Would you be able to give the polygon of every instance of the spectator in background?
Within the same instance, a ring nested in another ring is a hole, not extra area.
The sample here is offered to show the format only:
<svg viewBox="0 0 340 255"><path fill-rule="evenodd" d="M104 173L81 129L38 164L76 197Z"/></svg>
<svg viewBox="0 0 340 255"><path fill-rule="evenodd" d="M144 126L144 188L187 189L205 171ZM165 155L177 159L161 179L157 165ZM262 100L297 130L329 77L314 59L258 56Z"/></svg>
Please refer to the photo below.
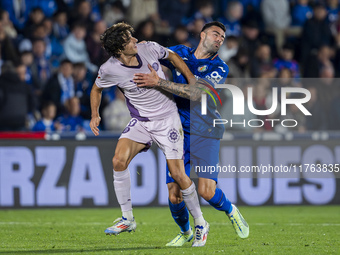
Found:
<svg viewBox="0 0 340 255"><path fill-rule="evenodd" d="M227 37L220 49L219 52L219 56L223 61L227 62L233 57L237 54L239 48L239 44L238 39L234 36L230 36L228 37Z"/></svg>
<svg viewBox="0 0 340 255"><path fill-rule="evenodd" d="M30 38L34 37L32 35L37 26L40 25L45 17L45 15L43 11L40 7L34 7L29 14L29 18L25 26L24 34L26 38Z"/></svg>
<svg viewBox="0 0 340 255"><path fill-rule="evenodd" d="M181 44L187 46L187 47L191 47L191 45L188 40L189 38L189 33L185 25L180 25L176 27L176 28L167 42L165 43L168 47Z"/></svg>
<svg viewBox="0 0 340 255"><path fill-rule="evenodd" d="M53 34L54 36L60 43L68 36L69 32L69 27L67 21L67 13L64 11L60 11L56 13L55 13L54 17L53 28Z"/></svg>
<svg viewBox="0 0 340 255"><path fill-rule="evenodd" d="M17 131L26 129L26 120L28 113L32 111L33 105L31 100L31 96L29 87L21 80L17 71L11 64L8 63L3 66L3 71L0 77L0 130ZM20 72L21 67L19 67Z"/></svg>
<svg viewBox="0 0 340 255"><path fill-rule="evenodd" d="M39 6L41 8L43 12L46 17L52 17L53 15L57 10L57 1L59 0L35 0L35 6Z"/></svg>
<svg viewBox="0 0 340 255"><path fill-rule="evenodd" d="M226 36L233 36L237 37L240 36L241 32L241 26L240 21L243 15L243 5L238 1L230 1L225 11L225 15L218 20L225 25L226 29Z"/></svg>
<svg viewBox="0 0 340 255"><path fill-rule="evenodd" d="M32 0L2 0L1 2L2 8L8 11L10 18L10 19L13 23L13 24L18 31L21 32L23 31L34 3Z"/></svg>
<svg viewBox="0 0 340 255"><path fill-rule="evenodd" d="M2 24L4 30L6 34L9 38L13 39L17 37L17 32L13 26L13 24L10 19L9 17L9 13L5 10L0 9L0 21Z"/></svg>
<svg viewBox="0 0 340 255"><path fill-rule="evenodd" d="M25 52L21 52L21 59L20 57L21 62L26 68L25 78L24 79L25 83L29 85L32 93L33 101L38 108L39 106L39 98L41 94L41 89L37 74L37 70L33 68L33 53L30 51L23 51Z"/></svg>
<svg viewBox="0 0 340 255"><path fill-rule="evenodd" d="M294 45L290 43L285 43L287 44L284 44L280 53L280 58L274 60L274 67L278 70L280 71L282 68L286 68L290 70L291 71L294 78L298 79L300 76L300 74L299 65L297 61L293 59L294 55Z"/></svg>
<svg viewBox="0 0 340 255"><path fill-rule="evenodd" d="M192 46L192 47L196 48L198 46L200 39L200 34L202 29L205 24L205 21L202 19L195 19L191 27L190 34L188 41Z"/></svg>
<svg viewBox="0 0 340 255"><path fill-rule="evenodd" d="M197 20L203 20L204 24L214 21L212 17L214 13L214 7L211 0L200 0L198 1L197 2L197 9L198 9L193 16L188 19L183 21L185 23L184 24L188 25L189 30L192 30L194 25L192 24Z"/></svg>
<svg viewBox="0 0 340 255"><path fill-rule="evenodd" d="M56 122L59 123L59 130L62 131L75 131L80 132L78 131L83 131L83 119L80 115L80 103L78 98L76 97L70 97L65 103L66 113L59 117Z"/></svg>
<svg viewBox="0 0 340 255"><path fill-rule="evenodd" d="M39 82L39 86L38 86L42 91L47 81L50 77L52 72L52 67L50 62L47 58L45 54L46 48L46 44L44 40L42 39L35 39L33 42L32 46L32 50L34 59L32 67L32 72L36 73L38 82Z"/></svg>
<svg viewBox="0 0 340 255"><path fill-rule="evenodd" d="M127 18L134 27L137 27L138 24L144 20L148 19L152 17L158 16L158 5L157 0L131 0L130 7L129 5L128 11Z"/></svg>
<svg viewBox="0 0 340 255"><path fill-rule="evenodd" d="M308 5L309 1L310 0L297 0L297 4L293 7L292 14L292 26L300 27L302 28L307 20L310 19L313 15L313 9Z"/></svg>
<svg viewBox="0 0 340 255"><path fill-rule="evenodd" d="M304 77L320 77L320 71L324 68L328 68L333 69L333 65L332 60L331 60L334 54L332 48L326 45L322 45L318 50L316 55L313 55L315 54L309 56L305 66Z"/></svg>
<svg viewBox="0 0 340 255"><path fill-rule="evenodd" d="M268 0L262 0L261 7L261 11L263 18L265 26L267 32L275 35L276 45L277 50L280 50L285 41L285 34L291 23L290 9L288 0L274 0L276 1Z"/></svg>
<svg viewBox="0 0 340 255"><path fill-rule="evenodd" d="M50 101L47 101L43 103L41 112L42 114L42 118L38 121L37 121L32 129L32 131L38 132L39 131L45 131L47 132L56 131L55 121L54 120L56 116L56 111L57 109L54 103Z"/></svg>
<svg viewBox="0 0 340 255"><path fill-rule="evenodd" d="M91 119L90 99L91 85L89 81L86 76L87 72L86 74L87 69L84 63L75 63L73 69L73 76L75 88L75 96L79 98L81 106L81 116L85 119Z"/></svg>
<svg viewBox="0 0 340 255"><path fill-rule="evenodd" d="M103 48L102 48L100 40L100 36L105 32L106 28L106 23L102 20L98 20L94 25L93 31L89 34L87 36L85 40L87 51L89 55L90 61L92 63L97 66L99 66L103 63L108 59L108 56Z"/></svg>
<svg viewBox="0 0 340 255"><path fill-rule="evenodd" d="M251 68L250 66L251 77L258 78L260 77L265 78L272 78L276 77L277 71L274 66L272 61L271 54L271 50L270 46L266 44L261 44L256 51L256 55L254 59L252 60L251 61Z"/></svg>
<svg viewBox="0 0 340 255"><path fill-rule="evenodd" d="M70 16L70 23L71 27L74 27L75 24L81 24L86 27L85 28L86 31L90 31L93 29L94 21L92 16L91 15L91 4L89 1L83 0L81 0L76 2L77 4L74 9Z"/></svg>
<svg viewBox="0 0 340 255"><path fill-rule="evenodd" d="M118 0L117 1L111 2L107 4L106 5L104 9L103 19L108 27L109 27L116 23L125 19L125 15L126 11L122 1Z"/></svg>
<svg viewBox="0 0 340 255"><path fill-rule="evenodd" d="M261 43L259 36L260 32L259 27L257 20L253 19L245 19L242 24L242 35L240 38L240 48L247 49L248 54L250 59L253 59L256 51L259 46Z"/></svg>
<svg viewBox="0 0 340 255"><path fill-rule="evenodd" d="M249 78L250 76L250 63L249 54L246 48L239 48L239 49L236 55L227 62L227 64L229 67L229 76L227 77L238 78Z"/></svg>
<svg viewBox="0 0 340 255"><path fill-rule="evenodd" d="M67 100L75 96L74 80L72 76L73 70L73 64L68 60L66 59L61 62L58 72L54 74L51 78L47 83L44 89L43 96L44 100L51 101L57 106L57 115L62 114L65 110L65 104Z"/></svg>
<svg viewBox="0 0 340 255"><path fill-rule="evenodd" d="M59 40L56 39L53 34L53 22L51 19L47 18L45 18L42 23L43 27L44 26L46 34L46 40L49 40L51 47L51 56L49 57L56 59L60 57L60 56L63 52L63 48Z"/></svg>
<svg viewBox="0 0 340 255"><path fill-rule="evenodd" d="M340 10L339 5L339 0L327 0L327 4L328 20L331 23L335 22L338 18L339 16L338 14Z"/></svg>
<svg viewBox="0 0 340 255"><path fill-rule="evenodd" d="M11 38L6 32L5 28L5 23L3 19L0 19L0 44L2 55L2 60L5 61L11 61L14 63L18 63L19 59L16 50L14 46Z"/></svg>
<svg viewBox="0 0 340 255"><path fill-rule="evenodd" d="M131 118L130 114L125 102L125 98L123 93L118 89L116 88L115 92L116 94L115 100L114 100L104 108L103 113L103 117L105 129L108 130L112 131L121 132L125 127L127 125Z"/></svg>
<svg viewBox="0 0 340 255"><path fill-rule="evenodd" d="M138 40L141 41L154 41L158 42L160 41L160 37L159 36L156 32L156 28L155 24L152 20L148 19L141 22L136 29L135 35Z"/></svg>
<svg viewBox="0 0 340 255"><path fill-rule="evenodd" d="M86 28L84 24L80 23L75 23L69 35L65 40L63 44L65 57L71 61L73 63L84 62L89 70L94 73L95 72L96 72L98 68L93 64L90 61L86 46L85 40L84 39L86 35Z"/></svg>
<svg viewBox="0 0 340 255"><path fill-rule="evenodd" d="M333 40L330 28L327 19L327 12L325 7L321 4L316 4L313 9L314 13L313 18L309 19L305 24L303 28L301 40L301 61L304 66L309 55L311 54L313 50L318 49L323 45L327 45L329 46L332 44Z"/></svg>
<svg viewBox="0 0 340 255"><path fill-rule="evenodd" d="M191 0L158 0L158 4L160 16L162 20L166 21L172 29L173 30L179 26L183 25L182 21L188 14L190 10L190 4Z"/></svg>

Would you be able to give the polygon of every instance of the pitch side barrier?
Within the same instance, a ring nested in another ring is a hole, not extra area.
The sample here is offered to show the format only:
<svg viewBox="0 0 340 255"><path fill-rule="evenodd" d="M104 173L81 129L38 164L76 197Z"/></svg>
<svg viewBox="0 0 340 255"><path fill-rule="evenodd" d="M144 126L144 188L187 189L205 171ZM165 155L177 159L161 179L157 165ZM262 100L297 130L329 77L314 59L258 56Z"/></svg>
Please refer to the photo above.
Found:
<svg viewBox="0 0 340 255"><path fill-rule="evenodd" d="M221 143L219 166L212 166L222 169L219 176L218 186L225 192L233 203L256 206L265 205L297 205L304 204L313 205L340 204L340 182L338 169L340 161L340 132L319 132L293 133L282 134L272 133L226 133ZM118 133L101 132L98 138L89 133L38 134L33 138L22 134L18 140L13 132L11 136L0 135L0 208L63 207L119 207L113 189L112 165L111 161L119 137ZM149 151L140 153L130 164L132 197L134 206L164 206L168 204L167 188L165 182L166 176L164 155L154 144ZM197 180L194 167L191 174L192 179Z"/></svg>

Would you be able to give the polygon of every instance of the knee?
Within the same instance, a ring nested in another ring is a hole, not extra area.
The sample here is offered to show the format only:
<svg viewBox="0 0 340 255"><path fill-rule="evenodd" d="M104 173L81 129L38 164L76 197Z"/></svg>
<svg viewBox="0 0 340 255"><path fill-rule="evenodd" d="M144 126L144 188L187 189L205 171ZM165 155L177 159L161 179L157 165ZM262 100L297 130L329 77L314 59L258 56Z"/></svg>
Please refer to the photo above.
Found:
<svg viewBox="0 0 340 255"><path fill-rule="evenodd" d="M177 194L172 193L174 194L169 194L169 199L172 204L178 204L182 202L182 197Z"/></svg>
<svg viewBox="0 0 340 255"><path fill-rule="evenodd" d="M123 160L118 154L117 156L115 155L112 160L113 165L113 169L116 171L125 171L123 170L127 169L127 164L125 160Z"/></svg>
<svg viewBox="0 0 340 255"><path fill-rule="evenodd" d="M207 201L208 201L213 197L215 193L215 189L214 189L208 185L199 185L198 190L199 195L205 199Z"/></svg>

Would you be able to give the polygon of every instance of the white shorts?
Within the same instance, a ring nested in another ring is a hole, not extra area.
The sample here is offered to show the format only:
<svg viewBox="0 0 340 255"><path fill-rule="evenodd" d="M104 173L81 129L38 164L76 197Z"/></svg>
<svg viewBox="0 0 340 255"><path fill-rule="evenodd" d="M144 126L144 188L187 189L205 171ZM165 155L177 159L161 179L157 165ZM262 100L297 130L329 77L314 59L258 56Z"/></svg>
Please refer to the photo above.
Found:
<svg viewBox="0 0 340 255"><path fill-rule="evenodd" d="M155 142L165 155L166 159L183 159L183 144L184 136L180 118L177 112L165 119L154 121L140 121L136 118L132 118L126 127L123 131L119 139L123 138L127 138L136 142L146 144L147 146L144 152L151 147L152 142Z"/></svg>

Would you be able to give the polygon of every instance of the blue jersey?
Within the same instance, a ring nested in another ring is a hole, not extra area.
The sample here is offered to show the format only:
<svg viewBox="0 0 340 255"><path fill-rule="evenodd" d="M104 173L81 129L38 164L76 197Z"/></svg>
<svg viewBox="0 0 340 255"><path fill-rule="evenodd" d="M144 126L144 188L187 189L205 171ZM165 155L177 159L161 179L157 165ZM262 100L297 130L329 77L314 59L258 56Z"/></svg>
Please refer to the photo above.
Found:
<svg viewBox="0 0 340 255"><path fill-rule="evenodd" d="M175 95L174 97L176 102L184 131L192 134L212 138L222 138L224 131L224 125L218 125L213 128L213 120L221 118L213 99L207 96L207 115L201 115L201 102L195 102ZM183 45L178 45L169 48L177 53L185 62L196 78L203 78L206 80L210 81L210 85L214 86L218 83L223 84L229 72L229 69L225 62L220 59L217 54L207 59L197 59L194 55L195 49L190 48ZM177 71L169 61L163 61L162 59L161 63L169 68L172 72L174 82L187 84L187 81L183 75ZM215 97L217 104L218 102L216 95ZM219 93L218 88L217 91Z"/></svg>

